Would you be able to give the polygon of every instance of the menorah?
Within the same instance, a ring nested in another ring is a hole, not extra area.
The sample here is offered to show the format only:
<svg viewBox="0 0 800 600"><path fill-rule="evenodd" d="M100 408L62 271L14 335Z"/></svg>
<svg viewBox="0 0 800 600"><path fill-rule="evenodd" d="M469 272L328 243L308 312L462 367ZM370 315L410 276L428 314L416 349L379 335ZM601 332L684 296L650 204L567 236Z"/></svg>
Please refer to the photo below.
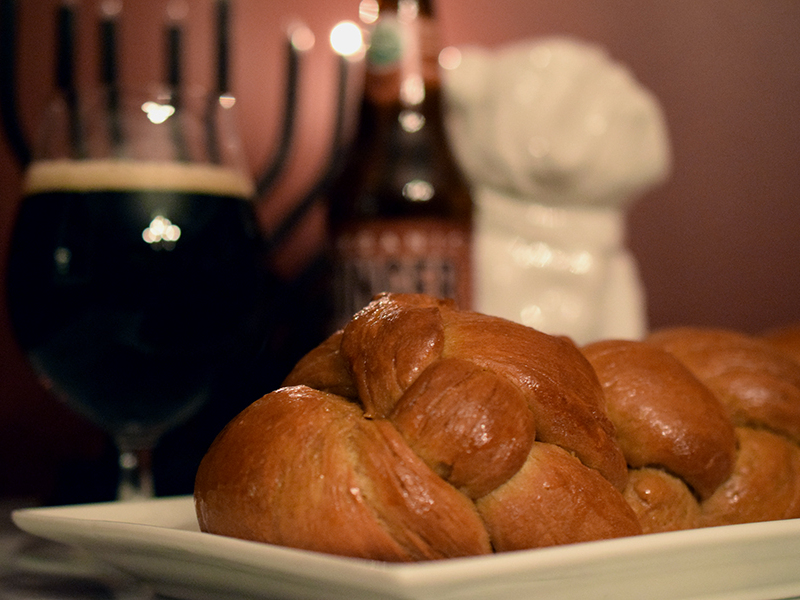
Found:
<svg viewBox="0 0 800 600"><path fill-rule="evenodd" d="M340 168L347 142L345 132L349 73L353 56L357 54L361 44L360 29L351 22L342 22L331 31L331 48L337 55L337 84L333 106L333 130L326 164L318 176L293 203L293 209L272 227L264 242L267 249L280 246L322 194ZM315 44L314 34L304 23L295 20L285 30L285 54L286 74L282 86L281 124L275 149L268 161L254 177L255 183L253 197L257 201L268 198L285 173L296 137L299 85L304 56ZM0 0L0 121L7 141L19 165L24 169L30 164L32 154L30 136L24 131L18 105L17 52L19 6L15 0ZM75 39L76 3L65 1L57 10L55 71L53 77L55 91L67 105L68 110L76 111L80 92L77 88L75 73L76 49ZM207 99L209 115L221 105L229 108L236 102L230 87L231 19L231 0L214 0L215 32L215 71ZM100 68L96 84L112 91L110 103L118 85L119 67L117 23L121 16L121 2L112 0L103 3L98 18ZM180 90L182 79L183 26L181 16L186 7L180 2L174 2L167 7L171 22L165 31L166 63L164 69L164 85L171 97L170 105L174 110L180 103Z"/></svg>
<svg viewBox="0 0 800 600"><path fill-rule="evenodd" d="M121 452L119 498L153 494L149 455L162 434L185 422L218 393L230 404L233 387L244 386L242 402L253 401L242 381L252 381L257 395L276 383L282 371L323 336L321 318L308 316L309 288L319 289L320 269L314 263L292 281L286 281L265 266L315 204L339 169L346 145L344 128L350 58L333 46L340 58L333 135L327 164L293 203L293 209L267 232L258 223L255 206L269 199L286 170L296 133L299 81L303 58L313 44L313 33L299 22L285 30L286 70L279 137L275 152L254 177L248 172L231 116L235 98L230 90L231 2L215 0L215 62L212 89L200 96L189 94L184 83L184 2L168 1L163 79L159 92L144 94L121 85L118 27L122 14L119 0L101 1L98 18L99 72L92 86L78 86L76 72L76 3L62 2L56 13L55 97L44 119L44 133L32 144L21 125L16 70L18 5L12 0L0 0L0 114L6 137L26 178L10 246L7 282L9 312L16 337L38 375L65 402L110 433ZM324 315L316 303L311 313Z"/></svg>

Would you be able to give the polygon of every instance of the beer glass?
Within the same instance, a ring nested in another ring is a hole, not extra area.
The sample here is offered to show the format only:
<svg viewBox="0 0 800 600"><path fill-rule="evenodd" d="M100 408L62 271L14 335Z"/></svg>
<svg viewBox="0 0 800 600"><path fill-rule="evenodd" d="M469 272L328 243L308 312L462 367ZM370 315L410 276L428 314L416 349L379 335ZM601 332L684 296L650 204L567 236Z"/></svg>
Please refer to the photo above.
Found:
<svg viewBox="0 0 800 600"><path fill-rule="evenodd" d="M15 336L44 384L70 406L110 432L119 448L121 473L118 498L127 499L153 495L149 466L151 450L162 434L185 421L203 405L211 390L262 342L266 293L257 223L252 204L253 188L232 123L231 96L189 98L166 89L155 93L98 86L98 90L56 100L47 115L26 172L24 194L13 230L8 269L8 302Z"/></svg>

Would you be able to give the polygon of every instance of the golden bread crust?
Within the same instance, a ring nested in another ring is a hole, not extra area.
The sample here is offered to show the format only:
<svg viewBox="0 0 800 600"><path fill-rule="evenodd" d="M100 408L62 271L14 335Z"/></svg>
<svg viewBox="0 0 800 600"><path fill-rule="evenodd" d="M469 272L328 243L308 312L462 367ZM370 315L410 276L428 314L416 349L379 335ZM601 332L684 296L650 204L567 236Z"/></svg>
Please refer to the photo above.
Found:
<svg viewBox="0 0 800 600"><path fill-rule="evenodd" d="M385 294L377 297L345 326L301 359L279 389L254 402L221 431L199 466L194 495L202 531L322 552L385 561L414 561L483 554L698 527L800 517L800 363L769 340L722 330L685 327L657 332L643 341L603 340L578 349L568 338L549 335L507 320L457 309L452 302L421 295Z"/></svg>
<svg viewBox="0 0 800 600"><path fill-rule="evenodd" d="M635 515L622 496L628 469L605 410L603 391L589 362L572 342L497 318L459 310L450 302L419 295L384 294L297 364L280 389L255 402L220 433L199 467L195 489L198 518L203 531L343 555L394 561L434 559L638 534L640 530ZM504 517L502 505L515 507Z"/></svg>
<svg viewBox="0 0 800 600"><path fill-rule="evenodd" d="M617 427L618 439L631 469L625 496L638 516L644 532L653 532L800 517L800 365L763 339L732 331L698 327L677 327L655 332L642 342L600 341L583 348L605 389L609 415Z"/></svg>

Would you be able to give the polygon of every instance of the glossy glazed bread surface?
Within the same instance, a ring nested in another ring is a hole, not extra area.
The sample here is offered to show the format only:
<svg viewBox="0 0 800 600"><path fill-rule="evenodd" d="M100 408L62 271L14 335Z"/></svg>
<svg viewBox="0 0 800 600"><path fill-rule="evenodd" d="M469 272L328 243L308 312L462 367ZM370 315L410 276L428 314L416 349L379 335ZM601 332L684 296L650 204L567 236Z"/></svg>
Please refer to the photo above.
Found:
<svg viewBox="0 0 800 600"><path fill-rule="evenodd" d="M205 531L330 553L392 561L435 559L640 534L637 518L622 494L627 482L627 466L605 411L603 391L589 363L573 343L508 321L456 309L452 304L424 296L384 295L365 308L344 328L302 359L280 389L253 403L220 434L199 468L195 495L200 525Z"/></svg>
<svg viewBox="0 0 800 600"><path fill-rule="evenodd" d="M639 517L644 533L800 517L800 365L762 339L726 330L692 327L678 327L656 332L643 341L601 341L582 348L602 383L610 417L617 427L618 437L631 471L625 495Z"/></svg>
<svg viewBox="0 0 800 600"><path fill-rule="evenodd" d="M288 376L283 387L256 401L223 429L199 465L194 497L202 531L333 554L388 561L415 561L484 554L690 528L800 517L800 363L764 339L721 330L678 328L658 332L641 341L605 340L579 348L566 338L548 335L503 319L457 309L452 303L421 295L384 294L361 311L347 325L305 356Z"/></svg>

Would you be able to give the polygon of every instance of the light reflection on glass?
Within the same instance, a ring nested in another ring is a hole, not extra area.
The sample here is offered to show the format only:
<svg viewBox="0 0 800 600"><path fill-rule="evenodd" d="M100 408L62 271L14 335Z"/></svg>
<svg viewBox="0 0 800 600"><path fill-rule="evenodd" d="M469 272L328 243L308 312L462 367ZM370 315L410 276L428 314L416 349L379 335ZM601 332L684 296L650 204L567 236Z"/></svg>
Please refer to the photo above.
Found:
<svg viewBox="0 0 800 600"><path fill-rule="evenodd" d="M403 130L409 133L414 133L419 131L425 126L425 116L418 112L413 110L402 110L398 117L398 120Z"/></svg>
<svg viewBox="0 0 800 600"><path fill-rule="evenodd" d="M442 49L439 54L438 59L440 67L446 70L454 70L458 68L462 61L462 53L456 46L449 46Z"/></svg>
<svg viewBox="0 0 800 600"><path fill-rule="evenodd" d="M67 275L72 257L72 253L67 247L59 246L54 252L54 256L53 256L57 272L61 275Z"/></svg>
<svg viewBox="0 0 800 600"><path fill-rule="evenodd" d="M230 109L234 106L236 102L236 98L229 94L223 94L218 99L220 106L224 109Z"/></svg>
<svg viewBox="0 0 800 600"><path fill-rule="evenodd" d="M311 50L314 46L316 42L315 36L313 32L309 27L302 23L298 22L291 25L289 29L289 36L290 42L294 49L301 52L305 52Z"/></svg>
<svg viewBox="0 0 800 600"><path fill-rule="evenodd" d="M398 10L397 8L398 19L402 22L411 22L418 17L419 5L417 0L398 0Z"/></svg>
<svg viewBox="0 0 800 600"><path fill-rule="evenodd" d="M400 92L401 98L405 104L413 106L421 104L425 97L425 86L423 78L421 74L412 74L405 78L402 83Z"/></svg>
<svg viewBox="0 0 800 600"><path fill-rule="evenodd" d="M175 107L169 104L162 104L152 101L147 101L141 105L142 111L146 113L148 120L155 124L159 124L164 122L175 113Z"/></svg>
<svg viewBox="0 0 800 600"><path fill-rule="evenodd" d="M406 183L403 188L402 193L405 198L414 202L422 202L429 201L434 195L434 188L432 184L423 180L416 179Z"/></svg>
<svg viewBox="0 0 800 600"><path fill-rule="evenodd" d="M330 35L330 43L334 51L341 56L352 56L360 52L363 46L363 37L361 28L355 23L351 21L342 21L332 28Z"/></svg>
<svg viewBox="0 0 800 600"><path fill-rule="evenodd" d="M181 232L180 228L162 215L155 216L150 224L142 233L143 240L147 243L159 247L163 246L169 249L171 249L181 236Z"/></svg>
<svg viewBox="0 0 800 600"><path fill-rule="evenodd" d="M361 0L359 7L359 17L361 21L367 24L373 23L377 20L379 13L379 6L377 0Z"/></svg>

